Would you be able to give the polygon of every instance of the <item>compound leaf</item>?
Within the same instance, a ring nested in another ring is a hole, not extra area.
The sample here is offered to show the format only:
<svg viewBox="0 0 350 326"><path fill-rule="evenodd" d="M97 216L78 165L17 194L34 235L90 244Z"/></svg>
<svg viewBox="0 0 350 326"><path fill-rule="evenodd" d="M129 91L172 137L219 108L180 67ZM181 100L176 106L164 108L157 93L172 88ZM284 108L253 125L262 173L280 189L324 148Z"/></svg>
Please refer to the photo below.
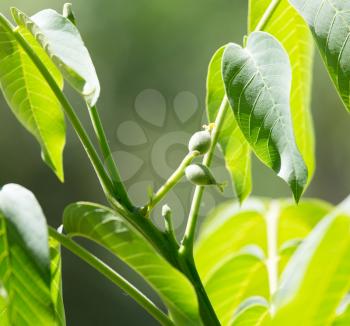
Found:
<svg viewBox="0 0 350 326"><path fill-rule="evenodd" d="M290 108L291 74L290 62L288 56L283 48L277 40L269 34L264 32L254 32L249 37L245 48L231 43L226 47L223 57L223 76L227 95L239 126L245 137L252 147L259 158L289 184L292 190L295 200L299 200L305 188L308 178L307 168L296 145L293 129Z"/></svg>
<svg viewBox="0 0 350 326"><path fill-rule="evenodd" d="M88 203L76 203L67 207L64 213L64 230L71 236L79 236L84 237L96 242L109 250L141 275L158 293L169 309L171 316L178 325L200 325L200 320L196 295L192 286L185 276L175 269L155 251L153 247L135 230L130 227L118 216L114 212L107 208L96 204Z"/></svg>
<svg viewBox="0 0 350 326"><path fill-rule="evenodd" d="M76 26L67 18L51 9L47 9L39 12L33 16L29 17L16 8L12 8L12 13L15 20L18 24L29 31L37 40L45 50L61 72L67 81L80 93L84 96L89 106L94 106L99 98L100 92L100 84L93 64L87 49Z"/></svg>

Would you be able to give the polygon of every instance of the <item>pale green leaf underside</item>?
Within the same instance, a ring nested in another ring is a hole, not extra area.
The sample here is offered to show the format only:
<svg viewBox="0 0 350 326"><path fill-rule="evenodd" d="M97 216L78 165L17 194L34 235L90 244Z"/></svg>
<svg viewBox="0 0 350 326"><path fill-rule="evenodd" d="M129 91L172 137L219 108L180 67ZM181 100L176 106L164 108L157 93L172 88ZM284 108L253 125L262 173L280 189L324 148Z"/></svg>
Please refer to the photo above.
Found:
<svg viewBox="0 0 350 326"><path fill-rule="evenodd" d="M16 22L24 28L28 29L47 52L69 83L79 92L84 96L89 106L94 106L99 98L100 92L100 84L93 64L88 51L84 43L78 30L70 20L50 8L39 12L30 18L22 12L15 8L12 8L12 13Z"/></svg>
<svg viewBox="0 0 350 326"><path fill-rule="evenodd" d="M18 185L6 185L0 192L0 281L3 285L7 294L7 303L6 314L10 325L36 325L40 326L59 325L64 325L64 318L61 323L55 311L55 304L51 291L51 285L50 257L46 222L40 207L32 193Z"/></svg>
<svg viewBox="0 0 350 326"><path fill-rule="evenodd" d="M222 149L225 161L226 167L230 174L233 181L233 187L235 190L236 195L240 202L242 202L247 198L251 191L251 158L250 147L239 128L233 114L231 109L227 107L223 125L221 129L218 141ZM221 47L214 55L209 65L207 80L207 92L206 105L208 118L209 122L214 122L220 106L225 96L225 91L222 76L222 58L225 47Z"/></svg>
<svg viewBox="0 0 350 326"><path fill-rule="evenodd" d="M276 315L273 321L273 325L307 325L330 325L335 318L337 308L350 288L350 281L349 277L350 267L350 203L348 199L321 221L298 249L283 272L279 288L273 300L273 304L276 310Z"/></svg>
<svg viewBox="0 0 350 326"><path fill-rule="evenodd" d="M230 326L266 326L270 324L271 319L268 302L262 297L258 297L254 296L254 297L249 298L242 303L235 314L231 323L230 322Z"/></svg>
<svg viewBox="0 0 350 326"><path fill-rule="evenodd" d="M263 29L277 38L285 49L289 57L292 69L292 84L290 102L294 132L297 145L308 168L309 183L313 175L315 167L315 150L313 125L310 106L311 97L312 75L314 48L311 34L307 25L293 7L289 4L288 0L281 0L279 4ZM265 11L270 4L272 0L250 0L249 5L249 31L253 32Z"/></svg>
<svg viewBox="0 0 350 326"><path fill-rule="evenodd" d="M168 308L174 321L180 325L196 325L200 324L197 301L195 292L188 280L182 274L176 270L157 253L137 231L132 229L119 217L115 215L112 211L105 207L89 203L77 203L67 207L64 214L64 229L70 235L81 236L87 238L96 242L108 249L142 276L158 293Z"/></svg>
<svg viewBox="0 0 350 326"><path fill-rule="evenodd" d="M293 5L305 20L309 26L318 46L319 50L332 79L347 109L350 110L350 92L349 88L350 78L350 62L349 58L350 52L350 2L347 0L290 0L289 2Z"/></svg>
<svg viewBox="0 0 350 326"><path fill-rule="evenodd" d="M249 37L245 49L235 44L230 44L226 47L223 58L223 76L227 95L233 109L237 122L246 138L260 159L290 185L296 201L298 201L306 186L308 177L307 169L296 144L294 135L290 110L291 70L288 56L283 48L275 38L264 32L253 32Z"/></svg>
<svg viewBox="0 0 350 326"><path fill-rule="evenodd" d="M37 139L41 146L44 161L50 166L61 181L64 179L63 166L63 151L65 144L65 125L63 113L59 103L51 89L34 64L17 42L12 34L0 26L0 82L2 91L6 99L8 104L17 118L26 129ZM32 36L23 29L18 29L33 48L55 78L58 84L62 87L62 77L49 58Z"/></svg>

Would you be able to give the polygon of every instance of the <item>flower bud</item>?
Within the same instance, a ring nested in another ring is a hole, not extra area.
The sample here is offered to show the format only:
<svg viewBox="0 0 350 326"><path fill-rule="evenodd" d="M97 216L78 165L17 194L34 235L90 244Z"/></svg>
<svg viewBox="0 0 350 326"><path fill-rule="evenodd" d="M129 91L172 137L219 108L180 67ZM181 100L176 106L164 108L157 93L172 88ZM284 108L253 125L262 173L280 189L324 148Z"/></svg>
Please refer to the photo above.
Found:
<svg viewBox="0 0 350 326"><path fill-rule="evenodd" d="M211 145L211 136L209 131L207 130L203 130L205 131L201 131L194 133L189 142L188 148L190 152L194 151L198 151L201 155L207 153Z"/></svg>
<svg viewBox="0 0 350 326"><path fill-rule="evenodd" d="M205 186L214 185L218 187L221 192L223 191L223 184L218 183L215 179L209 168L202 164L196 163L197 164L192 164L187 167L185 171L186 176L189 181L196 185L201 186Z"/></svg>

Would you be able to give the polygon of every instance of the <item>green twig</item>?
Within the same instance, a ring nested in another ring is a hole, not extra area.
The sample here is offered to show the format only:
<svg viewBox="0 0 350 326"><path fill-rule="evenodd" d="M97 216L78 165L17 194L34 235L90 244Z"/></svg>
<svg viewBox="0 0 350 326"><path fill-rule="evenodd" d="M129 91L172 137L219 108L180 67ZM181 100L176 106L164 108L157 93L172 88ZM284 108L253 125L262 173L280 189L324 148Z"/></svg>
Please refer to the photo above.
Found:
<svg viewBox="0 0 350 326"><path fill-rule="evenodd" d="M120 175L118 169L114 160L112 154L105 132L102 123L96 106L88 107L89 112L96 136L97 136L98 140L105 163L108 170L112 179L113 184L115 188L115 194L122 204L124 204L129 210L133 210L133 206L125 188L124 184L122 183Z"/></svg>
<svg viewBox="0 0 350 326"><path fill-rule="evenodd" d="M203 186L196 186L193 198L189 216L180 251L183 255L188 256L193 256L193 246L200 205L203 196L204 188ZM221 128L223 124L225 115L228 105L228 101L226 96L225 96L220 106L214 125L212 132L212 141L211 146L208 152L205 156L203 160L203 165L210 167L218 140Z"/></svg>
<svg viewBox="0 0 350 326"><path fill-rule="evenodd" d="M149 214L152 209L162 200L165 196L179 181L184 175L186 167L191 164L194 158L195 158L201 154L197 151L192 151L187 154L179 166L176 170L168 179L165 183L156 193L151 199L149 204L146 206L147 210L147 214Z"/></svg>
<svg viewBox="0 0 350 326"><path fill-rule="evenodd" d="M129 295L156 319L163 325L174 325L174 324L167 315L158 308L155 304L136 288L119 274L98 258L92 254L84 248L71 239L55 230L54 228L50 227L49 232L50 236L58 241L66 248L94 268Z"/></svg>

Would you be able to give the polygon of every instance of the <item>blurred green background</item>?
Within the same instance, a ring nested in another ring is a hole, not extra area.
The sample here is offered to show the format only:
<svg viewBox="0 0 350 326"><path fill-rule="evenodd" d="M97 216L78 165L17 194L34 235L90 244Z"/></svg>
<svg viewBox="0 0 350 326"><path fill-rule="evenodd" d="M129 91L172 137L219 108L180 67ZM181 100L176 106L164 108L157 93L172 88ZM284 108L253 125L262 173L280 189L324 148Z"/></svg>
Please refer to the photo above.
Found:
<svg viewBox="0 0 350 326"><path fill-rule="evenodd" d="M98 1L78 0L72 2L78 19L79 27L93 59L102 85L102 94L99 103L100 111L118 163L135 200L141 204L145 199L147 188L152 182L154 187L159 186L171 167L176 167L185 151L185 144L190 134L199 129L203 122L206 68L211 56L220 45L232 41L240 43L246 30L247 0L217 0L186 1L146 0L102 0ZM41 160L38 145L17 122L1 97L0 104L0 147L1 151L0 170L0 185L13 182L22 184L33 191L41 203L50 224L56 226L60 223L62 211L67 204L79 200L105 202L93 172L73 131L68 125L68 139L65 154L66 184L60 184ZM312 108L314 117L317 141L317 170L306 196L317 197L336 203L350 193L350 182L348 136L350 120L334 90L317 53L315 60L315 71ZM63 275L65 301L68 325L156 325L154 321L128 297L80 260L64 250ZM254 166L254 195L275 197L290 196L288 188L256 160ZM8 16L10 6L15 6L30 14L47 7L61 10L64 1L53 1L3 0L0 4L1 12ZM176 209L178 232L182 231L192 187L181 183L171 200ZM87 244L110 264L129 277L158 302L157 298L139 278L103 250ZM223 198L214 191L208 192L202 214L222 200L233 198L229 186ZM85 105L68 89L68 93L91 133ZM228 177L222 170L222 161L217 157L217 175L221 178Z"/></svg>

